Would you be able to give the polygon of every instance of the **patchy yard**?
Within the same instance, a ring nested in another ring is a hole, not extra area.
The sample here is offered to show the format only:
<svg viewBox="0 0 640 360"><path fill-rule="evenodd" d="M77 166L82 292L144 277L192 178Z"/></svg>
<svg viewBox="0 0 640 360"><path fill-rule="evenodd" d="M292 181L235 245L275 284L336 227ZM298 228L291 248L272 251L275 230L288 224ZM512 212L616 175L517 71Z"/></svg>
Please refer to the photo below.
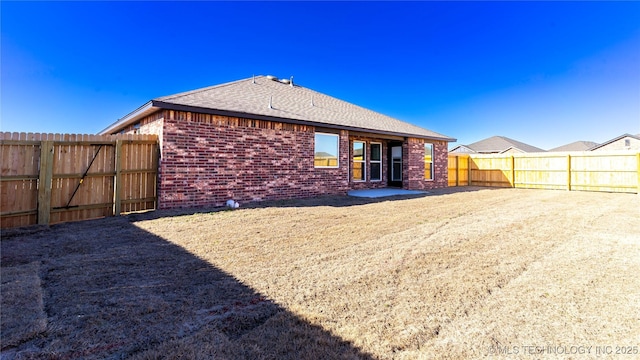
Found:
<svg viewBox="0 0 640 360"><path fill-rule="evenodd" d="M533 190L464 188L435 191L430 196L377 201L348 198L328 198L265 203L253 208L191 214L159 212L37 228L10 230L2 232L2 358L100 359L105 358L151 359L168 357L198 358L392 358L396 359L502 357L515 358L616 356L615 351L639 354L640 337L640 195Z"/></svg>

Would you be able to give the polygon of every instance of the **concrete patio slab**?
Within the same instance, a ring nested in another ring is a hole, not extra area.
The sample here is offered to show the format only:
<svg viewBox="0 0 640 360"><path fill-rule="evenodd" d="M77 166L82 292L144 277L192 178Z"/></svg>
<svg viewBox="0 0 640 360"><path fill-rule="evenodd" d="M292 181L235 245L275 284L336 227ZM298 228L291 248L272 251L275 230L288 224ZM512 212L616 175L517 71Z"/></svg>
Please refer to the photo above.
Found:
<svg viewBox="0 0 640 360"><path fill-rule="evenodd" d="M371 198L376 198L393 196L404 195L415 195L428 194L428 191L408 190L396 188L384 188L382 189L375 189L355 190L351 190L347 192L348 196Z"/></svg>

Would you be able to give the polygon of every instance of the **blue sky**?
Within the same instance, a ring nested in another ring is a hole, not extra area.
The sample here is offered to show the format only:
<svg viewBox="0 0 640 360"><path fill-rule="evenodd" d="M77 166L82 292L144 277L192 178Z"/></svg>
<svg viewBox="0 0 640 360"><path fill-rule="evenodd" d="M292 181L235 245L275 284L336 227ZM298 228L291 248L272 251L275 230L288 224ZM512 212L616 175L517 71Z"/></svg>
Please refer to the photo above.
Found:
<svg viewBox="0 0 640 360"><path fill-rule="evenodd" d="M152 98L259 75L293 76L298 84L458 139L458 144L467 144L494 135L502 135L546 149L578 140L602 142L625 133L640 134L640 2L201 2L1 2L1 131L96 133Z"/></svg>

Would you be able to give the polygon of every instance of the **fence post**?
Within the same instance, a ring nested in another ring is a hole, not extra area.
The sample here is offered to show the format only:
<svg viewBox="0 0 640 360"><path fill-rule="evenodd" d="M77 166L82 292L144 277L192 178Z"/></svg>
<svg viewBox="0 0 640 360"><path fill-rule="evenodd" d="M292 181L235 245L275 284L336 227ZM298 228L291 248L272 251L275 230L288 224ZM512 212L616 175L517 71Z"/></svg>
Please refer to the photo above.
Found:
<svg viewBox="0 0 640 360"><path fill-rule="evenodd" d="M471 186L472 184L472 171L471 166L472 160L470 154L467 158L468 174L468 186Z"/></svg>
<svg viewBox="0 0 640 360"><path fill-rule="evenodd" d="M121 171L122 163L121 165L122 151L122 140L117 138L115 146L115 165L114 188L114 192L113 199L114 203L113 208L113 215L118 217L121 213L121 198L122 186Z"/></svg>
<svg viewBox="0 0 640 360"><path fill-rule="evenodd" d="M455 158L456 159L455 163L455 167L456 171L455 170L456 181L455 186L458 187L459 185L459 176L460 178L459 169L459 156L456 155Z"/></svg>
<svg viewBox="0 0 640 360"><path fill-rule="evenodd" d="M153 167L155 170L154 184L155 190L155 198L154 209L158 209L159 205L159 201L160 181L159 182L160 176L160 170L161 148L158 138L156 142L153 146L155 150L153 160Z"/></svg>
<svg viewBox="0 0 640 360"><path fill-rule="evenodd" d="M40 164L38 186L38 200L37 204L38 214L38 224L43 225L48 225L50 222L51 200L52 184L53 154L54 150L53 141L41 141Z"/></svg>
<svg viewBox="0 0 640 360"><path fill-rule="evenodd" d="M571 191L571 156L569 153L567 156L567 191Z"/></svg>
<svg viewBox="0 0 640 360"><path fill-rule="evenodd" d="M636 156L637 158L637 194L640 195L640 152L638 152Z"/></svg>
<svg viewBox="0 0 640 360"><path fill-rule="evenodd" d="M511 182L512 188L515 188L515 159L514 155L511 155L510 163L511 169Z"/></svg>

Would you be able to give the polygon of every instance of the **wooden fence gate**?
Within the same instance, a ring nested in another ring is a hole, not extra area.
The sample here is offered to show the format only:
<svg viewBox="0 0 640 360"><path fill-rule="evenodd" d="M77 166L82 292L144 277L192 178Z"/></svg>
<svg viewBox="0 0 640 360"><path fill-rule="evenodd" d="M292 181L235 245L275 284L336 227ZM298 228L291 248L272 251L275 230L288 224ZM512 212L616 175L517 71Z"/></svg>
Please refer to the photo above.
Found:
<svg viewBox="0 0 640 360"><path fill-rule="evenodd" d="M0 133L0 227L4 228L40 224L49 224L117 215L127 212L155 209L157 205L158 140L156 135L93 135Z"/></svg>

